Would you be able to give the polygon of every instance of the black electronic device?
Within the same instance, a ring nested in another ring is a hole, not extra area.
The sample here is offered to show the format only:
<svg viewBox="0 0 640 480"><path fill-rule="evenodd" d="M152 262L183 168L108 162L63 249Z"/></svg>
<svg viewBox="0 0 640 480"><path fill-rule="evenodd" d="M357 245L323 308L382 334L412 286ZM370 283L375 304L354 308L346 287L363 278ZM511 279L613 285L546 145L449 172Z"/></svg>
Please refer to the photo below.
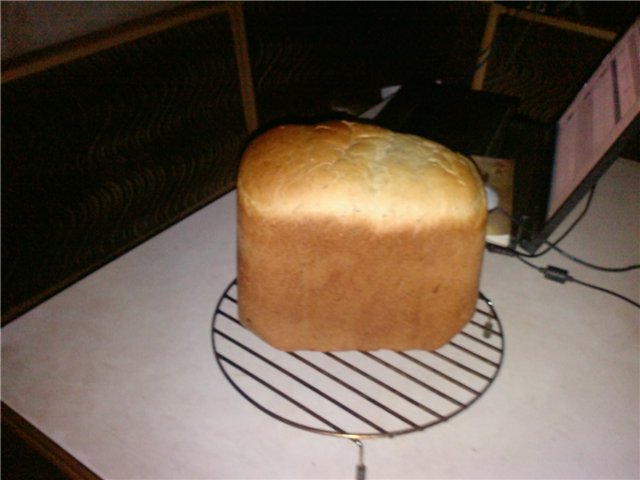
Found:
<svg viewBox="0 0 640 480"><path fill-rule="evenodd" d="M509 97L434 84L403 87L376 118L383 126L433 139L463 153L512 159L515 163L510 210L513 218L509 243L512 248L518 246L532 254L539 248L622 152L627 144L637 139L640 131L640 19L639 17L613 44L596 68L555 121L548 123L538 122L515 113L515 100Z"/></svg>
<svg viewBox="0 0 640 480"><path fill-rule="evenodd" d="M640 127L640 18L636 21L619 37L555 122L548 124L537 124L525 118L513 118L508 125L503 146L503 155L516 160L513 188L513 216L512 245L518 245L531 253L535 252L623 151L627 144L639 136Z"/></svg>
<svg viewBox="0 0 640 480"><path fill-rule="evenodd" d="M467 155L498 156L502 149L502 140L510 118L515 114L519 101L513 97L482 91L475 91L468 88L432 82L414 82L403 86L376 117L376 123L396 131L423 136Z"/></svg>

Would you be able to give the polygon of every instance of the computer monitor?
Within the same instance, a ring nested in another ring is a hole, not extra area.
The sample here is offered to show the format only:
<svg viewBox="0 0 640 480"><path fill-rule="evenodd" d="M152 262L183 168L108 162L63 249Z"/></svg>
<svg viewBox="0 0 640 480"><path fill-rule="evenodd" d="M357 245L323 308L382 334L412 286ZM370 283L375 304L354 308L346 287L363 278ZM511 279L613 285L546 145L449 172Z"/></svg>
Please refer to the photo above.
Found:
<svg viewBox="0 0 640 480"><path fill-rule="evenodd" d="M486 156L513 161L513 175L508 208L512 217L511 230L501 237L499 243L522 248L532 254L541 246L621 153L630 140L638 137L640 130L640 17L617 39L597 67L554 121L549 123L539 122L516 113L517 99L497 94L431 83L404 85L375 118L378 123L395 130L424 136L468 155Z"/></svg>
<svg viewBox="0 0 640 480"><path fill-rule="evenodd" d="M536 251L609 167L620 155L629 141L637 137L640 131L640 19L636 19L629 29L620 36L556 121L550 126L536 124L526 119L514 119L505 141L504 155L515 158L512 213L515 220L512 229L512 246L519 246L532 253Z"/></svg>

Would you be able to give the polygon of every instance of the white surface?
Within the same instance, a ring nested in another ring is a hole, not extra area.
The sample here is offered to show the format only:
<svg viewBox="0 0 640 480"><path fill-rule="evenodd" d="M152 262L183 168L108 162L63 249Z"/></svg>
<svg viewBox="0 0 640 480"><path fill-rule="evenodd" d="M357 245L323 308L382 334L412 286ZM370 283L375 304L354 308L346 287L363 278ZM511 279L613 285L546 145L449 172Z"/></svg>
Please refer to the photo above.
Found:
<svg viewBox="0 0 640 480"><path fill-rule="evenodd" d="M210 338L211 321L217 299L235 275L235 198L233 192L135 249L2 329L2 400L98 474L108 479L298 478L354 478L358 448L349 441L304 432L278 422L249 404L225 381L214 360ZM452 420L419 433L365 442L365 460L370 478L639 478L639 311L627 303L574 284L561 285L546 280L513 258L487 255L483 271L482 290L496 305L507 338L503 368L494 384L478 402ZM621 265L640 262L640 164L620 159L614 164L597 189L590 213L562 245L572 253L600 264ZM568 267L575 277L604 286L639 300L640 273L607 274L579 268L551 253L538 263Z"/></svg>

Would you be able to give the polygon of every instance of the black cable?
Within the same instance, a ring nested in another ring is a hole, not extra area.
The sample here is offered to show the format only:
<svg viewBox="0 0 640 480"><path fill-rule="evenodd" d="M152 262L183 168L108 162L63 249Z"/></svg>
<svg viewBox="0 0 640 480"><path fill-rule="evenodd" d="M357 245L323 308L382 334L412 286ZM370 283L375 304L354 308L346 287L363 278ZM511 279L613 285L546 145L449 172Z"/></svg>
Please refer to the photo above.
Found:
<svg viewBox="0 0 640 480"><path fill-rule="evenodd" d="M549 243L546 249L542 251L530 254L520 253L528 258L537 258L544 255L555 248L557 248L558 243L562 241L571 232L587 213L590 207L595 191L595 185L590 190L584 208L578 216L562 235L561 235L555 240ZM506 211L502 210L502 214L503 213L509 214Z"/></svg>
<svg viewBox="0 0 640 480"><path fill-rule="evenodd" d="M620 273L629 271L640 268L640 264L633 264L621 267L606 267L594 264L574 256L568 253L559 247L558 243L564 239L582 219L588 211L595 191L595 187L591 188L586 204L582 211L569 227L559 238L552 242L545 239L543 243L548 246L545 250L531 254L518 251L517 246L512 250L512 254L527 258L537 258L547 253L553 249L563 256L574 262L599 271L614 273ZM514 218L506 211L499 207L497 210L525 230L527 230L525 226Z"/></svg>
<svg viewBox="0 0 640 480"><path fill-rule="evenodd" d="M540 272L542 272L542 268L526 260L519 255L515 255L515 257L523 263L532 268Z"/></svg>
<svg viewBox="0 0 640 480"><path fill-rule="evenodd" d="M516 256L519 260L528 266L544 274L545 278L555 281L559 283L571 282L609 294L618 298L640 309L640 303L611 290L592 284L580 280L570 275L567 271L554 266L540 267L517 255Z"/></svg>
<svg viewBox="0 0 640 480"><path fill-rule="evenodd" d="M590 288L612 295L618 298L631 304L640 309L640 303L638 303L629 298L626 297L616 292L591 284L584 282L573 277L571 277L571 281Z"/></svg>
<svg viewBox="0 0 640 480"><path fill-rule="evenodd" d="M634 264L623 267L604 267L597 265L591 263L571 255L566 252L560 248L556 246L552 248L565 257L577 263L590 268L601 271L606 272L618 273L625 272L640 268L640 264Z"/></svg>
<svg viewBox="0 0 640 480"><path fill-rule="evenodd" d="M544 243L547 244L547 248L541 251L532 254L524 252L517 252L518 254L527 258L536 258L541 257L555 248L557 248L558 243L564 239L576 226L588 212L595 190L595 186L590 189L590 191L585 206L582 211L578 216L563 234L555 240L551 242L545 240ZM496 210L507 217L511 221L515 223L525 230L526 228L523 224L511 216L509 212L500 207L499 206Z"/></svg>

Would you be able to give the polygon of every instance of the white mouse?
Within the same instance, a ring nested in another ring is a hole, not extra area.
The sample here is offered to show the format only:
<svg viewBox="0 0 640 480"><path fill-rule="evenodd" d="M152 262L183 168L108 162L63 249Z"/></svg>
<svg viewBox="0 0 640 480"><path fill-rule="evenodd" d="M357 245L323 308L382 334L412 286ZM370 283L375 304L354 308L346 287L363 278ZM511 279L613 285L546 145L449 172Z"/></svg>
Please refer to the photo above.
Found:
<svg viewBox="0 0 640 480"><path fill-rule="evenodd" d="M499 203L499 197L496 191L492 187L485 183L484 188L487 201L487 205L488 211L491 211L498 207Z"/></svg>

